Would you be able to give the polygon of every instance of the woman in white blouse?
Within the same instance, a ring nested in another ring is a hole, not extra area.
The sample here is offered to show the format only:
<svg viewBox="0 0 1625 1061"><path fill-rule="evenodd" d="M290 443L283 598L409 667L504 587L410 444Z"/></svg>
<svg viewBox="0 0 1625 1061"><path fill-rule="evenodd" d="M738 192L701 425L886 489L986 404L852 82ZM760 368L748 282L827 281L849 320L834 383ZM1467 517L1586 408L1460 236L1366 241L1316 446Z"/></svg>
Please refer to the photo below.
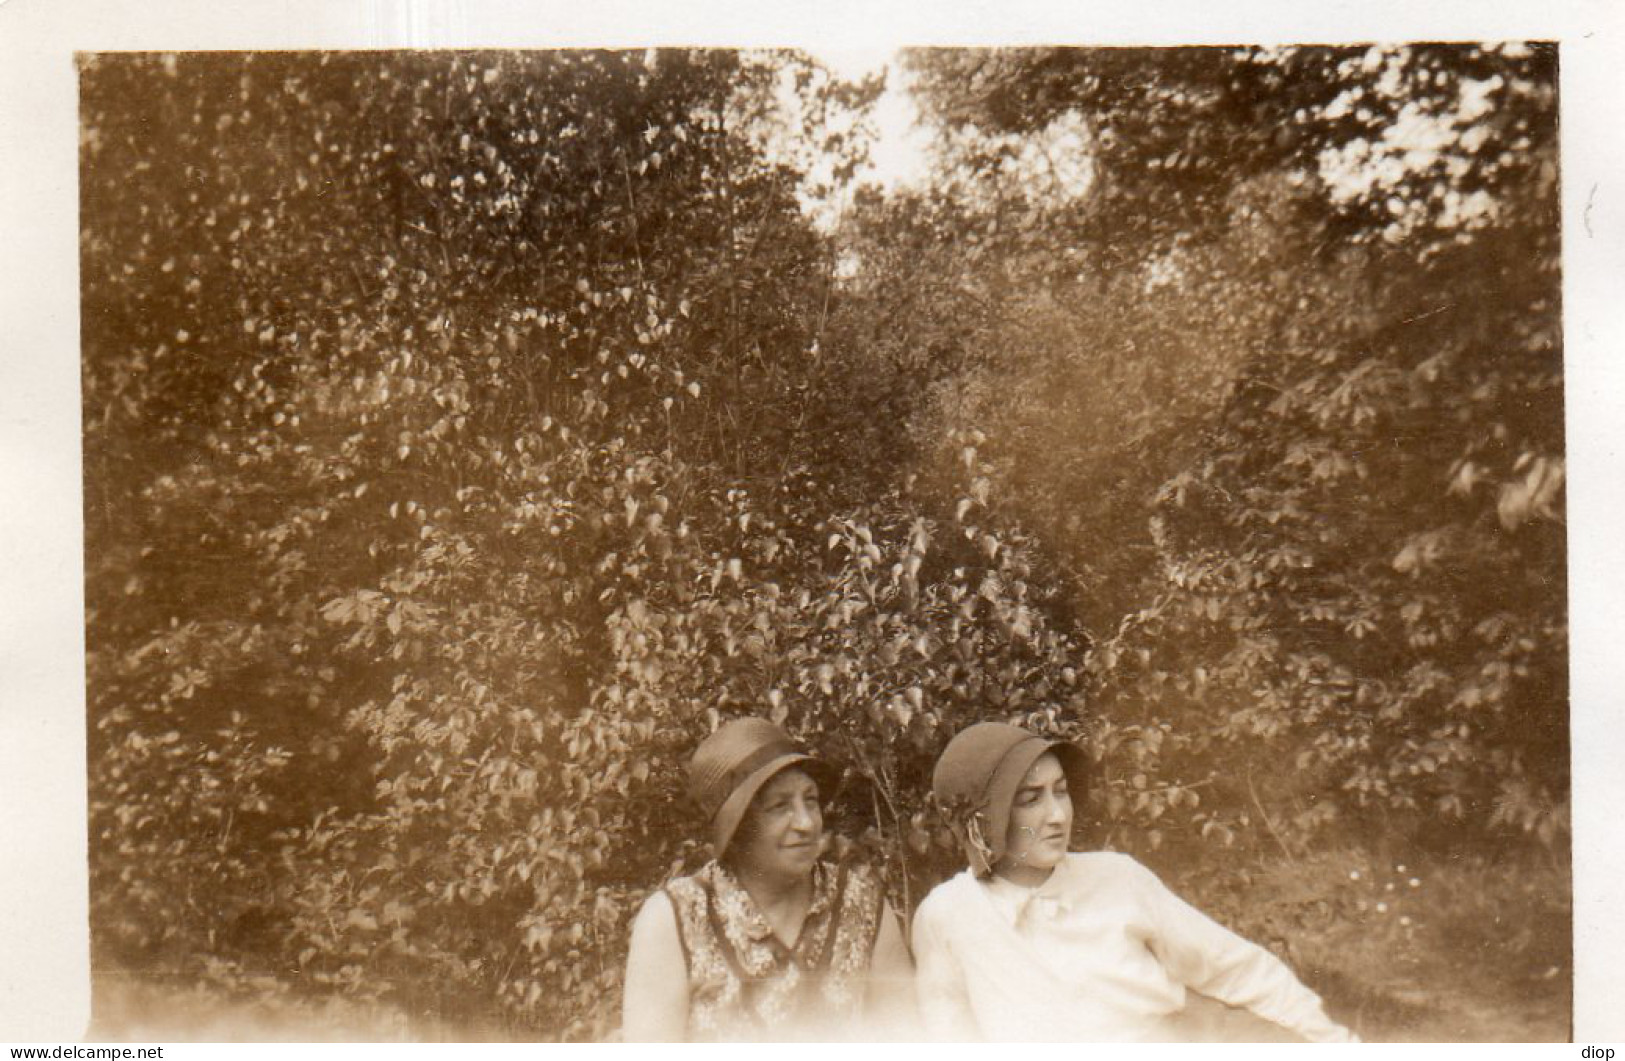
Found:
<svg viewBox="0 0 1625 1061"><path fill-rule="evenodd" d="M913 933L920 1014L931 1034L947 1040L1169 1041L1203 1036L1187 1019L1188 990L1251 1013L1311 1041L1351 1041L1348 1030L1326 1018L1319 999L1269 952L1233 934L1176 897L1153 873L1125 854L1069 852L1074 793L1083 793L1088 760L1080 748L999 723L979 723L955 736L937 763L933 779L934 795L957 817L970 867L929 893L915 916Z"/></svg>

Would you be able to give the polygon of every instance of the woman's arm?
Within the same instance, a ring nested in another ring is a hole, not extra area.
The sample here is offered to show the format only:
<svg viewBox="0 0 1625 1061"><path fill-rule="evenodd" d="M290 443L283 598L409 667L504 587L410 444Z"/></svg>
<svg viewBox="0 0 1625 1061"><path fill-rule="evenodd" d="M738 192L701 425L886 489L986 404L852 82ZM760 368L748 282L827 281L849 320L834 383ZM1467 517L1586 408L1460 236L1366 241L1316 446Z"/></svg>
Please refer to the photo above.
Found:
<svg viewBox="0 0 1625 1061"><path fill-rule="evenodd" d="M646 900L633 924L626 971L623 1007L623 1040L631 1042L680 1042L686 1039L689 998L686 962L671 901L663 891L657 891Z"/></svg>
<svg viewBox="0 0 1625 1061"><path fill-rule="evenodd" d="M866 1011L871 1029L882 1038L911 1039L917 1035L917 1019L914 995L914 967L896 913L888 904L883 904L880 915L881 919L871 963L866 995Z"/></svg>
<svg viewBox="0 0 1625 1061"><path fill-rule="evenodd" d="M936 923L936 915L943 912L933 907L929 896L915 914L912 937L917 965L915 980L918 1014L927 1034L934 1040L952 1042L977 1042L983 1039L973 1015L963 970L948 943L943 928Z"/></svg>
<svg viewBox="0 0 1625 1061"><path fill-rule="evenodd" d="M1226 929L1173 894L1152 872L1135 864L1145 879L1139 894L1152 906L1157 935L1150 945L1172 977L1190 988L1232 1006L1243 1008L1315 1042L1347 1042L1353 1038L1350 1031L1326 1017L1319 997L1299 981L1289 968L1270 952Z"/></svg>

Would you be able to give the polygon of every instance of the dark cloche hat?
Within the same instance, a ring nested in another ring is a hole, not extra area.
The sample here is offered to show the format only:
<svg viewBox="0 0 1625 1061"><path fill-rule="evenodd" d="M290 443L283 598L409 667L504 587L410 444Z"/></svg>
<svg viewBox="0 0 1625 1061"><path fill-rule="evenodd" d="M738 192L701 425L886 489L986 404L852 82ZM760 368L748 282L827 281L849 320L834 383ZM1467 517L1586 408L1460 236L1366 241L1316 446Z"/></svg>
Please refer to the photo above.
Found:
<svg viewBox="0 0 1625 1061"><path fill-rule="evenodd" d="M801 749L781 727L765 719L750 717L727 721L697 746L688 766L689 792L711 824L713 856L721 858L756 793L778 772L793 765L803 767L820 785L824 797L828 796L837 772Z"/></svg>
<svg viewBox="0 0 1625 1061"><path fill-rule="evenodd" d="M1067 741L1043 738L1017 726L994 722L981 722L964 729L951 740L936 763L932 780L933 794L944 807L962 806L981 818L982 845L965 840L967 857L974 873L985 876L1003 855L1010 813L1016 790L1035 762L1046 752L1053 752L1059 760L1075 805L1085 791L1090 773L1088 756L1080 747Z"/></svg>

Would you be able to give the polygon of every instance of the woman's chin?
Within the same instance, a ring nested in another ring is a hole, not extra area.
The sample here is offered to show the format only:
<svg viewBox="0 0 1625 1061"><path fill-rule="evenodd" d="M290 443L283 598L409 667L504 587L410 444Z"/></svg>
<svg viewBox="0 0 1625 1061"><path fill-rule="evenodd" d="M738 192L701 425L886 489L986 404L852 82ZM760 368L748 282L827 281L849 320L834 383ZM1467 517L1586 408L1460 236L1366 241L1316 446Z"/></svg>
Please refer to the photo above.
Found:
<svg viewBox="0 0 1625 1061"><path fill-rule="evenodd" d="M821 847L816 843L786 847L780 850L780 856L781 864L788 869L804 872L810 870L819 858Z"/></svg>

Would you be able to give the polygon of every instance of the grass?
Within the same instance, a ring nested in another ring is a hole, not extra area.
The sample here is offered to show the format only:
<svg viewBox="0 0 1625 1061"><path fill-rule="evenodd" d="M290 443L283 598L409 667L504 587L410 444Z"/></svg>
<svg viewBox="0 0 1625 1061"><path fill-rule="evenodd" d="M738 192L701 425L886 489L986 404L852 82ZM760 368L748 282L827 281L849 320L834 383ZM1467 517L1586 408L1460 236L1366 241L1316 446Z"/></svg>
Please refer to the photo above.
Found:
<svg viewBox="0 0 1625 1061"><path fill-rule="evenodd" d="M421 1013L411 1013L396 1004L337 998L318 1000L297 997L286 989L268 986L260 992L239 989L229 993L216 986L103 969L92 975L92 1019L86 1038L90 1041L123 1042L494 1042L521 1041L528 1038L497 1019L478 1023L454 1023Z"/></svg>
<svg viewBox="0 0 1625 1061"><path fill-rule="evenodd" d="M1216 919L1281 955L1326 1000L1328 1012L1368 1041L1570 1041L1572 1037L1572 894L1568 868L1557 860L1480 857L1422 861L1346 847L1293 857L1280 856L1224 878L1192 872L1168 877L1174 888ZM497 1018L474 1022L409 1011L385 1002L304 999L275 982L238 983L229 995L219 987L104 970L93 980L93 1019L88 1038L109 1041L515 1041L531 1035Z"/></svg>
<svg viewBox="0 0 1625 1061"><path fill-rule="evenodd" d="M1430 861L1375 856L1349 848L1269 861L1204 908L1232 928L1274 950L1323 995L1329 1012L1369 1041L1570 1041L1572 1034L1572 894L1568 869L1555 861L1532 858L1504 861L1482 856Z"/></svg>

